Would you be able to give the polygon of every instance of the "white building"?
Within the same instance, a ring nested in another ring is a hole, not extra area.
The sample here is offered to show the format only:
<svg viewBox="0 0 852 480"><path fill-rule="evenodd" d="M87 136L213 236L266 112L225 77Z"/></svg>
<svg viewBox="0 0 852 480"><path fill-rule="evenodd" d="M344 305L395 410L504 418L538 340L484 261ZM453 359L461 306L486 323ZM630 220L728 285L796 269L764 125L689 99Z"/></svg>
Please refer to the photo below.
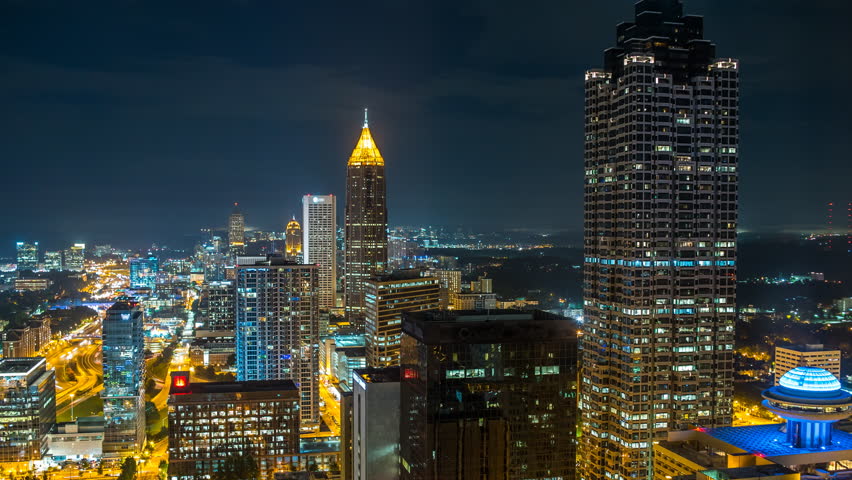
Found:
<svg viewBox="0 0 852 480"><path fill-rule="evenodd" d="M836 378L840 379L841 351L836 349L825 349L823 344L805 344L807 345L787 346L776 346L775 359L775 386L779 385L779 381L784 374L797 367L804 366L822 368L832 373Z"/></svg>
<svg viewBox="0 0 852 480"><path fill-rule="evenodd" d="M321 309L329 309L335 307L337 269L336 268L336 197L332 195L304 195L303 200L303 246L304 264L318 264L319 298L319 304Z"/></svg>
<svg viewBox="0 0 852 480"><path fill-rule="evenodd" d="M400 371L399 367L391 367L376 369L372 368L354 371L353 410L353 480L394 480L399 478Z"/></svg>

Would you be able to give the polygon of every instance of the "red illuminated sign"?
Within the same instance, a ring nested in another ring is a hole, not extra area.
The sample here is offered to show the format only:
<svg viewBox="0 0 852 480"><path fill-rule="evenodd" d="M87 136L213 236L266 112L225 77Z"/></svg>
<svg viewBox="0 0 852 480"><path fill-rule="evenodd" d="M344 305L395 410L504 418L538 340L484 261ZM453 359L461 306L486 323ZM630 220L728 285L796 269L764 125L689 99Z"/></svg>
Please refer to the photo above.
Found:
<svg viewBox="0 0 852 480"><path fill-rule="evenodd" d="M418 378L417 372L415 369L409 368L405 368L403 374L404 379L414 379Z"/></svg>
<svg viewBox="0 0 852 480"><path fill-rule="evenodd" d="M190 383L189 372L173 372L171 376L171 394L185 394L190 393Z"/></svg>

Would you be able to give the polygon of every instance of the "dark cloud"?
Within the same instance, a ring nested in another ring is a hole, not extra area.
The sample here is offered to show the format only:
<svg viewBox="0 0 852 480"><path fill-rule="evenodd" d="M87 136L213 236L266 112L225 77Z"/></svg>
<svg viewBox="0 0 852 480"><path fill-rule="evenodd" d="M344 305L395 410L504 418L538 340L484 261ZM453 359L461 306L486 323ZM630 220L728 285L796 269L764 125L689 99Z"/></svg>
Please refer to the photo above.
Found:
<svg viewBox="0 0 852 480"><path fill-rule="evenodd" d="M0 197L6 218L0 236L6 246L19 237L63 244L79 240L145 245L155 240L176 241L202 227L222 225L232 200L243 203L250 225L276 229L297 210L300 196L311 191L343 194L345 161L357 137L362 106L370 106L373 131L388 162L390 213L393 224L432 223L495 227L580 228L582 204L582 73L601 64L603 50L613 44L615 24L632 17L632 1L518 3L509 1L330 3L324 5L245 1L171 2L126 0L106 2L0 1L0 90L3 172ZM849 96L844 94L851 69L843 49L852 42L844 22L852 13L849 2L749 2L694 0L685 9L706 16L707 36L717 43L719 54L742 59L742 225L751 229L778 229L819 224L825 201L849 201Z"/></svg>

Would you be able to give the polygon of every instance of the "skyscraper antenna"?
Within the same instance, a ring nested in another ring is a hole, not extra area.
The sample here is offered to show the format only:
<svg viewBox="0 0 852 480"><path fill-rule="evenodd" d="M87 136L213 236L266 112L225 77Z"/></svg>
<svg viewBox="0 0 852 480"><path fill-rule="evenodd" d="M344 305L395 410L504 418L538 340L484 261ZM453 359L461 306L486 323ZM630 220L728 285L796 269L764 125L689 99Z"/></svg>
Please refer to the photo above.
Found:
<svg viewBox="0 0 852 480"><path fill-rule="evenodd" d="M367 128L368 126L368 110L366 107L364 110L364 128Z"/></svg>

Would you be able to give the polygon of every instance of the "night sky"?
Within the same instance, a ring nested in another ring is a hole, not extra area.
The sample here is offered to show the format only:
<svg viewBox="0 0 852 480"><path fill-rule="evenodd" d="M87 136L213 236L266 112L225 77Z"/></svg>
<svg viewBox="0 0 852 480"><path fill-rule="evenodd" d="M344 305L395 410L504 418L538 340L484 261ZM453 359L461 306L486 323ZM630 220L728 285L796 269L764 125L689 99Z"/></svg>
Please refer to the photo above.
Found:
<svg viewBox="0 0 852 480"><path fill-rule="evenodd" d="M0 157L3 161L0 254L12 254L14 240L37 240L50 249L81 241L139 248L155 241L179 243L203 227L223 227L233 201L240 201L250 227L281 230L306 192L344 194L345 163L358 137L364 105L370 108L370 127L387 163L390 225L437 224L489 229L520 228L580 230L582 221L583 71L602 66L602 50L614 44L616 23L633 19L632 0L567 1L279 2L267 1L0 1ZM717 54L741 59L741 228L762 231L795 230L824 224L826 201L852 201L850 61L852 1L686 0L685 11L705 16L706 36L717 44Z"/></svg>

